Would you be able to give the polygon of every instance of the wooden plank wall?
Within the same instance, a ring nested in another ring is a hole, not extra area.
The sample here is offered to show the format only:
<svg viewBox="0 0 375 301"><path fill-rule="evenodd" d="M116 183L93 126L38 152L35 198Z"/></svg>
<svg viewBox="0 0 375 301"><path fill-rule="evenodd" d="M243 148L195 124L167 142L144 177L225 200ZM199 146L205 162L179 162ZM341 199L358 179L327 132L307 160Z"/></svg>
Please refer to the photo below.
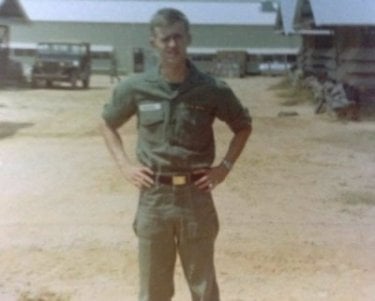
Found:
<svg viewBox="0 0 375 301"><path fill-rule="evenodd" d="M343 27L335 30L336 42L338 50L338 62L337 79L358 89L364 94L372 94L375 99L375 27L367 27L347 28Z"/></svg>

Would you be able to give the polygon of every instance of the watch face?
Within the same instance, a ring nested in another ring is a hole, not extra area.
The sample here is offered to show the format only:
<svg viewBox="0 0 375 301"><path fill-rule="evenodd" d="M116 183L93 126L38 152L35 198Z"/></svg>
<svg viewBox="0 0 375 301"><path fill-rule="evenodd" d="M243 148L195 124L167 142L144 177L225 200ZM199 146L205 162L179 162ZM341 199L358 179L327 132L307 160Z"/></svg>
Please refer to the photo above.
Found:
<svg viewBox="0 0 375 301"><path fill-rule="evenodd" d="M222 163L225 168L229 170L231 170L233 164L229 161L227 160L223 160Z"/></svg>

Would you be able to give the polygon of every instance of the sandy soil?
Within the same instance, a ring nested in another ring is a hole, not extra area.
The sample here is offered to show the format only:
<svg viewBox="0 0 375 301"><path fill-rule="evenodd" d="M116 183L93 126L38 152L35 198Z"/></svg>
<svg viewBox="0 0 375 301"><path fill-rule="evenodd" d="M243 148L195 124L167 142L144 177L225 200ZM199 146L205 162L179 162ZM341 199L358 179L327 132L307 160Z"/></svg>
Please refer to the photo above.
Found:
<svg viewBox="0 0 375 301"><path fill-rule="evenodd" d="M221 230L217 243L216 263L222 298L226 301L374 301L375 296L375 121L368 116L358 123L338 121L327 115L314 115L311 104L303 102L291 107L284 107L275 90L268 88L281 80L274 77L256 77L228 81L250 110L254 118L254 132L247 147L227 181L214 191L221 222ZM136 240L131 228L137 200L137 190L124 182L111 159L96 128L102 106L112 92L108 78L96 76L93 80L93 89L72 91L63 87L47 90L12 89L0 90L0 301L124 301L137 300L137 279ZM176 271L176 301L186 301L190 298L179 264ZM222 156L230 135L223 124L217 123L218 159ZM129 136L128 151L134 151L135 127L132 121L122 131ZM296 111L298 116L278 117L279 111Z"/></svg>

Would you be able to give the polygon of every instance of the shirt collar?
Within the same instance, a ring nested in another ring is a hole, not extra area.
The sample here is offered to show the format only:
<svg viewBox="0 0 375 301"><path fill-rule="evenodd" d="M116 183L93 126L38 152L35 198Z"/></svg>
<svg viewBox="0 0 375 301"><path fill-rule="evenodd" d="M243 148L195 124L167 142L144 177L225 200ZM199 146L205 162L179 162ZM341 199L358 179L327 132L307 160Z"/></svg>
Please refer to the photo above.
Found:
<svg viewBox="0 0 375 301"><path fill-rule="evenodd" d="M200 72L190 60L187 60L186 63L189 69L189 73L187 77L181 85L182 89L184 90L192 85L196 85L203 82L205 77L204 78L204 74ZM166 80L164 78L160 73L160 66L158 65L159 66L153 68L145 73L145 79L150 82L158 83L164 86L168 84Z"/></svg>

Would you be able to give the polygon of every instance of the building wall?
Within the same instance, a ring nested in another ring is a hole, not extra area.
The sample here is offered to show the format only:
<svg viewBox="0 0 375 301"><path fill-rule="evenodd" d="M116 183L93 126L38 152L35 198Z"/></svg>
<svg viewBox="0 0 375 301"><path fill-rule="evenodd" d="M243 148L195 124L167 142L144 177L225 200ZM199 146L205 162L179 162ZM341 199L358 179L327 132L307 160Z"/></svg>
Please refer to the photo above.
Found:
<svg viewBox="0 0 375 301"><path fill-rule="evenodd" d="M35 43L40 41L59 40L69 40L86 41L93 44L104 45L113 45L118 58L119 70L123 72L131 72L134 70L133 61L133 48L143 48L147 53L151 51L148 40L149 34L149 28L147 24L103 24L81 23L43 22L34 22L31 26L19 25L12 26L11 31L11 38L12 42L28 43ZM300 42L299 37L287 37L275 33L273 26L233 26L217 25L213 26L193 25L192 30L193 42L191 46L196 47L213 47L218 48L222 47L249 48L273 48L298 47Z"/></svg>
<svg viewBox="0 0 375 301"><path fill-rule="evenodd" d="M232 26L219 25L215 26L192 26L193 42L193 46L198 47L233 47L256 48L277 48L292 47L290 48L298 47L299 43L299 37L290 37L282 36L276 33L273 26Z"/></svg>
<svg viewBox="0 0 375 301"><path fill-rule="evenodd" d="M335 29L335 37L338 59L337 79L359 89L362 94L362 98L371 97L371 99L375 99L375 39L373 38L375 35L375 27L343 27Z"/></svg>

